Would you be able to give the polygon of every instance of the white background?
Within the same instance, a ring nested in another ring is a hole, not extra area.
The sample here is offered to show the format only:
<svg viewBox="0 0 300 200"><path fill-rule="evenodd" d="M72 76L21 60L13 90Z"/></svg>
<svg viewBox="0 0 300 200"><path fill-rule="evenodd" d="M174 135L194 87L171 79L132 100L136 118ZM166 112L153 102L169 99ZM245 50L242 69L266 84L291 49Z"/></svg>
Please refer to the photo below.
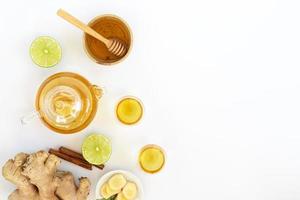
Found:
<svg viewBox="0 0 300 200"><path fill-rule="evenodd" d="M136 0L71 0L53 0L49 1L31 0L8 0L0 6L0 54L1 62L0 85L1 96L0 101L0 165L20 151L31 152L63 145L78 150L84 137L93 132L102 133L110 137L113 144L113 154L104 172L96 170L90 172L63 161L60 169L72 171L76 177L87 176L92 180L93 188L89 199L93 200L95 183L105 172L115 169L130 170L140 177L144 185L145 193L145 200L186 199L221 200L300 200L300 91L300 24L300 0L152 0L148 1ZM38 119L25 126L20 125L20 117L33 109L35 94L40 83L49 76L59 71L73 71L81 74L95 84L105 86L106 90L96 117L90 126L80 133L72 135L59 135L45 128ZM60 6L86 22L99 14L110 13L119 15L129 23L134 35L134 46L128 58L116 66L106 67L95 64L85 55L82 45L82 33L55 15L56 11ZM32 63L28 51L31 41L39 35L49 35L55 37L61 44L63 51L63 58L57 67L50 69L42 69ZM113 112L115 104L120 97L128 94L138 96L144 103L147 112L139 126L126 127L117 123ZM140 148L149 143L159 144L167 151L167 164L163 171L155 175L149 175L142 172L137 165L137 155ZM0 199L6 199L8 195L15 187L0 177Z"/></svg>

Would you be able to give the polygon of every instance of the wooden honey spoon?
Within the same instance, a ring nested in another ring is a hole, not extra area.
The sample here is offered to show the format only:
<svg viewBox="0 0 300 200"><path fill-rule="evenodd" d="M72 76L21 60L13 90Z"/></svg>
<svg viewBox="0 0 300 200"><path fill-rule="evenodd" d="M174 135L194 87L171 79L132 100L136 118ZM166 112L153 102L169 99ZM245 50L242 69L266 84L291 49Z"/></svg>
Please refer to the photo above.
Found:
<svg viewBox="0 0 300 200"><path fill-rule="evenodd" d="M87 25L82 22L67 12L62 9L59 9L56 14L70 23L77 27L86 33L104 43L108 49L108 51L115 55L119 57L121 57L126 54L127 50L127 48L123 41L120 40L115 38L108 39L104 37L100 34Z"/></svg>

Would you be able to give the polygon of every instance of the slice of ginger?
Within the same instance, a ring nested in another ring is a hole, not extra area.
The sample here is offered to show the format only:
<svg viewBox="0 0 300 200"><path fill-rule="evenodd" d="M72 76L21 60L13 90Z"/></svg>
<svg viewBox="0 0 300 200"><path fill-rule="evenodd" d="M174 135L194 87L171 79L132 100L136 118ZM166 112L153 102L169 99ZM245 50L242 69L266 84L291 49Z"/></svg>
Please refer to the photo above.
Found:
<svg viewBox="0 0 300 200"><path fill-rule="evenodd" d="M107 199L112 196L119 193L121 190L113 190L109 187L108 183L104 183L101 187L100 189L100 193L103 198Z"/></svg>
<svg viewBox="0 0 300 200"><path fill-rule="evenodd" d="M114 191L119 191L125 186L127 182L125 178L122 174L116 174L114 175L110 178L108 182L109 188L113 190Z"/></svg>
<svg viewBox="0 0 300 200"><path fill-rule="evenodd" d="M107 188L108 184L106 183L105 183L101 186L100 191L100 193L103 198L108 199L110 197L108 193L107 192Z"/></svg>
<svg viewBox="0 0 300 200"><path fill-rule="evenodd" d="M127 200L124 196L123 192L122 192L118 193L118 194L116 198L116 200Z"/></svg>
<svg viewBox="0 0 300 200"><path fill-rule="evenodd" d="M121 189L119 190L114 190L110 188L109 183L106 188L106 193L110 196L112 196L119 193L120 191L121 193Z"/></svg>
<svg viewBox="0 0 300 200"><path fill-rule="evenodd" d="M128 182L125 186L122 191L123 194L126 199L131 200L135 199L137 195L137 188L136 184L132 182Z"/></svg>

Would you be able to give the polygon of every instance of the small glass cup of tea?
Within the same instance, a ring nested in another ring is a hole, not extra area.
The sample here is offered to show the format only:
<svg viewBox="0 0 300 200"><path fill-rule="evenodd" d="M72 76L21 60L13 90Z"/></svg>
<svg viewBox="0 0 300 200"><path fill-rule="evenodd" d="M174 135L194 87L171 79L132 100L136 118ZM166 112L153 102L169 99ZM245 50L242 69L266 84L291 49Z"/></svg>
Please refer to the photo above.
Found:
<svg viewBox="0 0 300 200"><path fill-rule="evenodd" d="M118 102L115 109L116 116L119 121L123 124L128 125L133 125L139 123L142 118L144 114L144 107L141 101L137 97L131 96L124 96L126 97L122 97Z"/></svg>
<svg viewBox="0 0 300 200"><path fill-rule="evenodd" d="M144 146L141 150L138 158L139 164L142 170L147 173L153 174L158 172L161 171L165 164L165 159L166 161L164 150L159 146L154 144L151 144Z"/></svg>

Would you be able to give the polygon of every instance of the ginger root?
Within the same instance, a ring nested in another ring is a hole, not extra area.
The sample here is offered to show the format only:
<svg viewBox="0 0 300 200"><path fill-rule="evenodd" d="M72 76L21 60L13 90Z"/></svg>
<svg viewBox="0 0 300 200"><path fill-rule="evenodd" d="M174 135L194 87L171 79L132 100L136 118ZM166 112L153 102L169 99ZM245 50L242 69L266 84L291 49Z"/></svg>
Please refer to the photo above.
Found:
<svg viewBox="0 0 300 200"><path fill-rule="evenodd" d="M17 154L14 159L8 160L2 169L2 174L5 179L17 186L17 189L9 195L8 199L11 200L86 200L90 190L90 181L86 178L80 178L78 187L76 186L73 175L69 172L57 171L60 162L59 158L52 154L49 154L43 150L30 155L23 153Z"/></svg>

